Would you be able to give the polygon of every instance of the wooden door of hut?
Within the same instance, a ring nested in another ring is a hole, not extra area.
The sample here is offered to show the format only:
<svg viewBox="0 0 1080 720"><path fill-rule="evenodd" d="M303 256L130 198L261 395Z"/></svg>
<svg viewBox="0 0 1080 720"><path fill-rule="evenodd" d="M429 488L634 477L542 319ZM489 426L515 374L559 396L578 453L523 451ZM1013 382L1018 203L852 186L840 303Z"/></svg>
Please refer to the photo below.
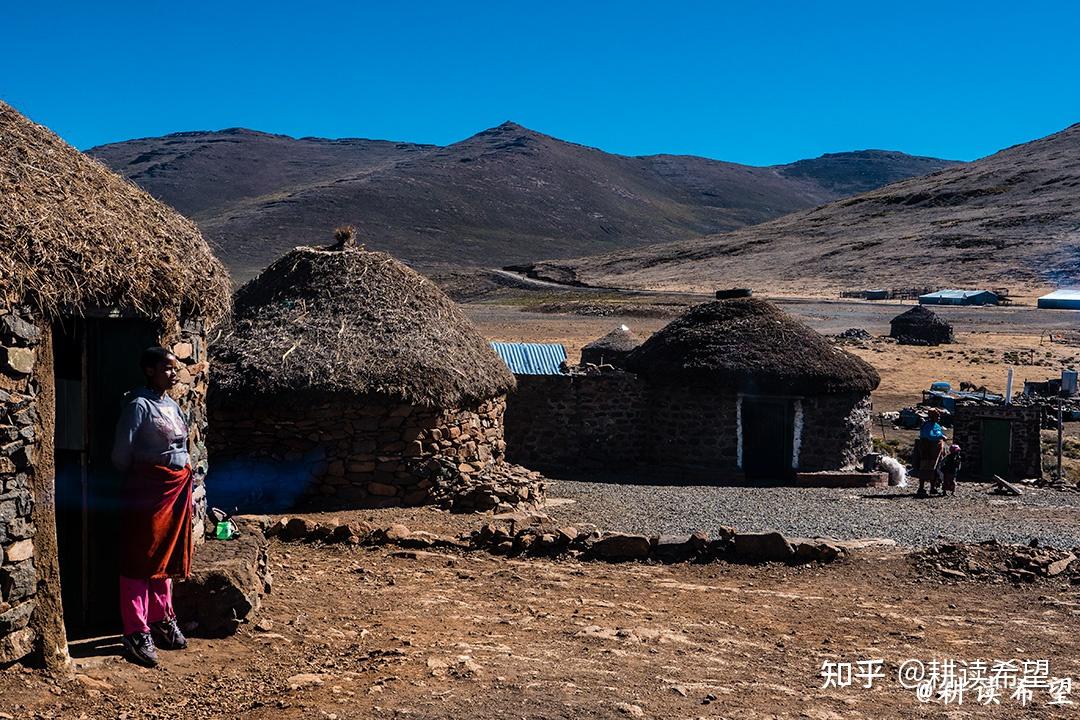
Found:
<svg viewBox="0 0 1080 720"><path fill-rule="evenodd" d="M121 478L111 465L111 448L125 393L145 383L139 365L140 352L159 343L155 326L148 321L126 318L65 318L53 325L54 367L56 390L56 422L55 441L57 537L64 618L70 640L113 631L118 625L118 545L123 529L118 527L117 512Z"/></svg>
<svg viewBox="0 0 1080 720"><path fill-rule="evenodd" d="M792 400L784 398L752 397L743 397L741 408L742 438L742 460L744 475L749 480L781 481L789 479L793 473L791 462L793 453L794 431L794 405Z"/></svg>
<svg viewBox="0 0 1080 720"><path fill-rule="evenodd" d="M981 422L981 476L983 480L991 481L996 474L1004 479L1010 479L1012 422L1008 419L992 418L984 418Z"/></svg>

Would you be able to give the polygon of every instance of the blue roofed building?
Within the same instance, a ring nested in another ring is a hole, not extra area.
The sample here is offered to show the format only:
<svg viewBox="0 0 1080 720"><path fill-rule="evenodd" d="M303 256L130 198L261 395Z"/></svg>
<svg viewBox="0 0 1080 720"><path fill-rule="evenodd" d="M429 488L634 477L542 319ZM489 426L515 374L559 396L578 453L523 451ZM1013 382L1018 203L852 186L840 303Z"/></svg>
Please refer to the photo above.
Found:
<svg viewBox="0 0 1080 720"><path fill-rule="evenodd" d="M1037 303L1037 307L1043 309L1059 309L1080 310L1080 288L1063 288L1038 298Z"/></svg>
<svg viewBox="0 0 1080 720"><path fill-rule="evenodd" d="M946 289L918 296L919 303L923 305L948 305L971 306L996 305L1001 301L998 294L988 290L976 290Z"/></svg>
<svg viewBox="0 0 1080 720"><path fill-rule="evenodd" d="M561 368L567 358L565 347L559 344L521 343L491 342L491 346L502 359L514 375L558 375L563 374Z"/></svg>

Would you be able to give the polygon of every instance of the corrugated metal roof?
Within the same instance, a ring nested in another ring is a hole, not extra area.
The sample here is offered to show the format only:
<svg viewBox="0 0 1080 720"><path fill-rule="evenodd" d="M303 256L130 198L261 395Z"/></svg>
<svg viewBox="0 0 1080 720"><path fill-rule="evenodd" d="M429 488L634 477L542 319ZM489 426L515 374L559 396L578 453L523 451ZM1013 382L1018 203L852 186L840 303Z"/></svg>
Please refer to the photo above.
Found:
<svg viewBox="0 0 1080 720"><path fill-rule="evenodd" d="M964 299L970 297L981 295L985 293L994 294L990 291L986 290L969 290L947 289L920 296L921 297L944 298L951 298Z"/></svg>
<svg viewBox="0 0 1080 720"><path fill-rule="evenodd" d="M1039 300L1049 299L1056 300L1080 300L1080 289L1076 288L1063 288L1052 292L1039 298Z"/></svg>
<svg viewBox="0 0 1080 720"><path fill-rule="evenodd" d="M565 347L559 344L517 343L491 342L491 346L515 375L560 375L560 365L567 359Z"/></svg>

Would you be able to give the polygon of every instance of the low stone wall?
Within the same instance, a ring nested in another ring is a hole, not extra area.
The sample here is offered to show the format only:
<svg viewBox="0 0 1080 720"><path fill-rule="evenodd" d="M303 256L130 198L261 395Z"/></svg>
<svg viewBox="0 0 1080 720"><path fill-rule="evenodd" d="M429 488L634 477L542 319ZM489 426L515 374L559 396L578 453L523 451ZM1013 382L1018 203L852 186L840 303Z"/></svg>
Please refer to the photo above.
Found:
<svg viewBox="0 0 1080 720"><path fill-rule="evenodd" d="M588 473L627 470L645 472L654 477L675 476L702 477L720 481L738 479L738 394L706 384L653 384L629 372L617 371L598 374L550 376L519 376L517 390L508 397L506 420L507 457L510 461L546 472ZM802 416L798 469L806 471L836 470L857 465L871 449L870 398L866 394L813 395L799 400Z"/></svg>
<svg viewBox="0 0 1080 720"><path fill-rule="evenodd" d="M504 398L499 398L464 409L435 409L395 402L378 397L356 398L334 397L283 397L274 405L256 407L229 405L211 398L210 421L214 430L209 450L214 462L210 499L218 507L263 512L286 510L305 498L324 497L343 507L383 507L429 503L435 483L415 468L432 459L451 459L466 480L501 460L505 450L503 435Z"/></svg>
<svg viewBox="0 0 1080 720"><path fill-rule="evenodd" d="M1011 421L1011 434L1010 473L1006 480L1016 480L1042 477L1040 419L1041 409L1037 406L1026 407L1014 405L989 406L960 404L956 406L953 416L953 440L963 449L963 461L960 476L964 479L982 479L982 419L1002 419Z"/></svg>
<svg viewBox="0 0 1080 720"><path fill-rule="evenodd" d="M43 336L28 308L0 308L0 665L18 659L31 651L35 636L28 623L36 604L37 578L34 565L34 507L32 481L39 423L37 400L39 390L32 378L38 346Z"/></svg>

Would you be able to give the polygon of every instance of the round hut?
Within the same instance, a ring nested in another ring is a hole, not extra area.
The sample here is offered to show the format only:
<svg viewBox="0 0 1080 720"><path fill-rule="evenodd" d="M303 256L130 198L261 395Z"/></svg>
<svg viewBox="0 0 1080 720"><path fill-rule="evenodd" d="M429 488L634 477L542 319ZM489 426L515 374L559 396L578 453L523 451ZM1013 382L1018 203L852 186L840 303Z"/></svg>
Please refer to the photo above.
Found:
<svg viewBox="0 0 1080 720"><path fill-rule="evenodd" d="M505 394L515 386L513 376L463 313L435 284L386 254L354 247L347 231L335 248L296 247L236 292L232 323L212 349L216 373L209 406L215 431L214 503L264 510L285 509L304 499L323 496L340 506L361 507L422 504L432 499L433 482L424 469L440 463L468 479L503 459Z"/></svg>
<svg viewBox="0 0 1080 720"><path fill-rule="evenodd" d="M660 330L627 357L626 368L642 377L649 385L649 436L655 438L652 454L661 465L704 468L718 475L741 472L747 478L782 479L798 471L833 470L855 466L870 449L870 395L881 379L868 363L834 346L826 338L764 300L747 298L712 302L695 307Z"/></svg>
<svg viewBox="0 0 1080 720"><path fill-rule="evenodd" d="M580 364L609 365L622 368L627 355L641 344L642 339L631 331L629 327L623 324L602 337L591 342L582 348Z"/></svg>
<svg viewBox="0 0 1080 720"><path fill-rule="evenodd" d="M188 416L195 481L195 539L205 516L205 401L208 365L203 351L205 327L227 311L230 291L227 274L192 223L0 101L0 417L0 435L0 666L37 649L45 665L55 668L66 664L66 638L110 631L116 620L119 534L111 501L121 484L108 455L124 392L145 383L137 361L142 350L157 343L171 348L183 364L174 396Z"/></svg>
<svg viewBox="0 0 1080 720"><path fill-rule="evenodd" d="M890 337L897 339L899 344L931 346L941 344L947 344L955 342L954 332L952 326L928 308L922 305L918 305L892 319Z"/></svg>

